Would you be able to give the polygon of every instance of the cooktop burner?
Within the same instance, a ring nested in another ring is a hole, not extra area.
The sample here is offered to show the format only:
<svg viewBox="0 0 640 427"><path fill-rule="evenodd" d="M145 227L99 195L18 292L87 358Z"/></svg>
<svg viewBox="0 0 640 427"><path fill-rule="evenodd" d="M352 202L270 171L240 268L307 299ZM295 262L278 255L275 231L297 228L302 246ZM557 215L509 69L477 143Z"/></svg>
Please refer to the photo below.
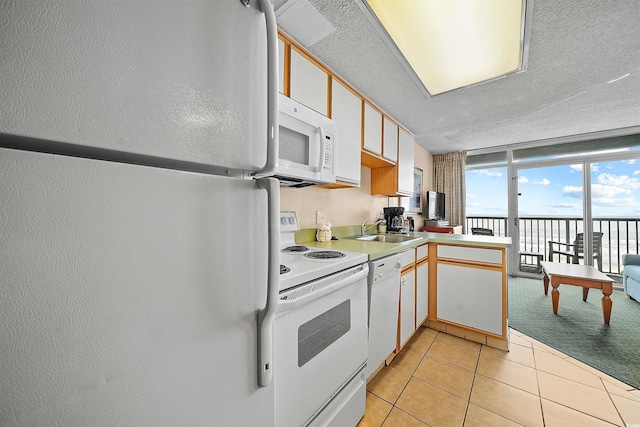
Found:
<svg viewBox="0 0 640 427"><path fill-rule="evenodd" d="M284 274L290 272L291 270L290 268L286 267L287 266L281 264L280 267L280 274Z"/></svg>
<svg viewBox="0 0 640 427"><path fill-rule="evenodd" d="M304 256L309 258L318 259L330 259L341 258L346 256L344 253L336 251L315 251L305 254Z"/></svg>
<svg viewBox="0 0 640 427"><path fill-rule="evenodd" d="M282 249L283 252L288 253L301 253L309 251L309 249L307 246L299 245L295 245L293 246L289 246Z"/></svg>

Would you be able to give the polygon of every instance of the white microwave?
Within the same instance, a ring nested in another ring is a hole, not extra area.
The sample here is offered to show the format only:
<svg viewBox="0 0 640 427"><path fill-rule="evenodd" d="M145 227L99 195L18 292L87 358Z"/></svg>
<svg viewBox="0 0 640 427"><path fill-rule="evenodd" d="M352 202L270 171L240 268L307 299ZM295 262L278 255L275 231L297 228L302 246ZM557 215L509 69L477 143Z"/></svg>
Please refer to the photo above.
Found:
<svg viewBox="0 0 640 427"><path fill-rule="evenodd" d="M278 178L282 187L303 187L320 184L335 183L334 158L334 143L336 126L334 121L319 113L279 93L279 158L274 177Z"/></svg>

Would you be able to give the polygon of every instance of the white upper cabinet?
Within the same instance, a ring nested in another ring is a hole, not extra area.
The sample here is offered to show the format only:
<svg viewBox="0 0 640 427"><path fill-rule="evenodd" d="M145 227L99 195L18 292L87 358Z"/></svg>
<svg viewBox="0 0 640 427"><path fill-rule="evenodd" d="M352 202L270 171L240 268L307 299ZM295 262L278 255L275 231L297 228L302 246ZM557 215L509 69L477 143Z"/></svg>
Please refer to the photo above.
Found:
<svg viewBox="0 0 640 427"><path fill-rule="evenodd" d="M328 74L296 51L291 48L290 79L290 97L295 100L324 115L327 116Z"/></svg>
<svg viewBox="0 0 640 427"><path fill-rule="evenodd" d="M336 133L336 140L335 155L334 155L336 179L342 181L352 184L359 185L361 168L360 161L362 126L362 99L353 93L337 80L332 79L332 118L336 123L337 128Z"/></svg>
<svg viewBox="0 0 640 427"><path fill-rule="evenodd" d="M285 44L282 39L278 39L278 51L279 63L278 74L279 72L278 81L278 89L280 93L284 93L284 75L285 63L284 59L285 55L284 50L285 52Z"/></svg>
<svg viewBox="0 0 640 427"><path fill-rule="evenodd" d="M382 114L365 101L364 106L364 139L363 148L377 155L382 155Z"/></svg>
<svg viewBox="0 0 640 427"><path fill-rule="evenodd" d="M401 128L400 127L399 134L398 163L397 162L398 172L398 193L410 195L413 193L413 182L414 160L414 140L412 136Z"/></svg>
<svg viewBox="0 0 640 427"><path fill-rule="evenodd" d="M388 118L385 116L383 120L383 157L393 162L397 162L398 156L398 126Z"/></svg>

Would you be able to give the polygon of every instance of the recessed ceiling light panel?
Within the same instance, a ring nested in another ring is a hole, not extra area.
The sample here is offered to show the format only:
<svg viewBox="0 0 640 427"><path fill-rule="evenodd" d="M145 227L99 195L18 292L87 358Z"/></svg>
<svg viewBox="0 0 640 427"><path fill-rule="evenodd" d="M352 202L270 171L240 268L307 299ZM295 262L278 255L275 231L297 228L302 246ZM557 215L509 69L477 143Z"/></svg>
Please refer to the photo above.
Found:
<svg viewBox="0 0 640 427"><path fill-rule="evenodd" d="M525 22L526 0L366 0L370 11L377 19L431 95L434 95L499 77L523 69L525 39Z"/></svg>

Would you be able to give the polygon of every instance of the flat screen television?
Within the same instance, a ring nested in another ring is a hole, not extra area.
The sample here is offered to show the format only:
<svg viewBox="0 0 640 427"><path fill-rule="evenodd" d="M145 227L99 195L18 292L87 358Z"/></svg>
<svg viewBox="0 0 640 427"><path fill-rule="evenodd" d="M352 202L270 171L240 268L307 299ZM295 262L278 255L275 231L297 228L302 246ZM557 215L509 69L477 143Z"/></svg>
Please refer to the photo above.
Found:
<svg viewBox="0 0 640 427"><path fill-rule="evenodd" d="M425 198L425 219L430 220L441 220L445 218L445 193L433 191L427 191Z"/></svg>

